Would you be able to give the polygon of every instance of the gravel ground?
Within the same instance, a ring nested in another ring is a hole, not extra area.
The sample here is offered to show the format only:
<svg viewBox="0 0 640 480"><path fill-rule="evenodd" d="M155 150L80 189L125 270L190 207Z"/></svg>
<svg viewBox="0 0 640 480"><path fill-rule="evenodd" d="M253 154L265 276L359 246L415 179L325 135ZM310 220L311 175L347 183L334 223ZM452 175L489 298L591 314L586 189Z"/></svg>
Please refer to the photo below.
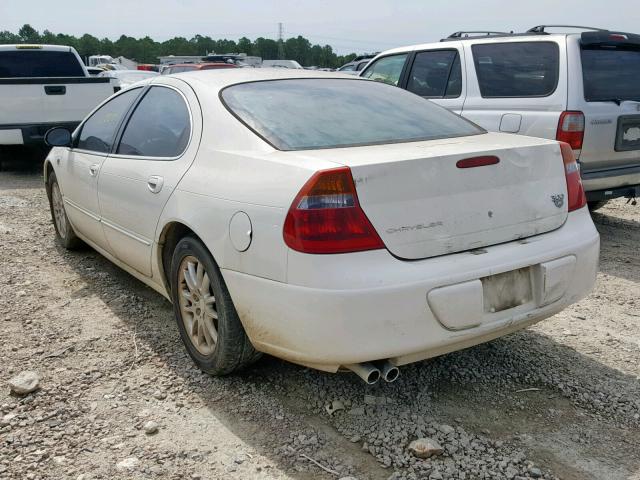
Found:
<svg viewBox="0 0 640 480"><path fill-rule="evenodd" d="M369 387L352 374L329 375L267 357L241 375L215 379L196 370L180 342L169 302L89 249L69 254L56 245L40 171L0 171L0 479L337 479L348 477L359 479L640 479L640 207L614 201L593 216L603 241L598 286L588 298L539 325L490 343L402 368L398 382ZM22 397L10 394L7 380L27 369L40 375L40 390ZM423 461L408 451L410 441L427 436L441 445L444 453Z"/></svg>

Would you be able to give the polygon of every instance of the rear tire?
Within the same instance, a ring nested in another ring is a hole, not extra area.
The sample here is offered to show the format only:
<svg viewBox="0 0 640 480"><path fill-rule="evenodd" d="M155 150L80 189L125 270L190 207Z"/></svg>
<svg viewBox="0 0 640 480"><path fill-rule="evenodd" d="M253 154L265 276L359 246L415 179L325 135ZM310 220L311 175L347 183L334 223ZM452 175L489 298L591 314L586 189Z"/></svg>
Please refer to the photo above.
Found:
<svg viewBox="0 0 640 480"><path fill-rule="evenodd" d="M72 250L77 249L83 245L82 241L75 233L72 226L69 222L65 209L63 199L55 173L51 172L48 179L47 186L47 190L52 218L57 240L65 249Z"/></svg>
<svg viewBox="0 0 640 480"><path fill-rule="evenodd" d="M608 200L601 200L599 201L592 201L588 202L588 207L591 212L596 211L605 206L608 202Z"/></svg>
<svg viewBox="0 0 640 480"><path fill-rule="evenodd" d="M174 311L180 334L189 354L199 368L205 372L217 376L232 373L256 361L261 355L252 345L242 325L232 301L221 273L213 258L201 241L191 235L180 240L174 250L171 263L171 293Z"/></svg>

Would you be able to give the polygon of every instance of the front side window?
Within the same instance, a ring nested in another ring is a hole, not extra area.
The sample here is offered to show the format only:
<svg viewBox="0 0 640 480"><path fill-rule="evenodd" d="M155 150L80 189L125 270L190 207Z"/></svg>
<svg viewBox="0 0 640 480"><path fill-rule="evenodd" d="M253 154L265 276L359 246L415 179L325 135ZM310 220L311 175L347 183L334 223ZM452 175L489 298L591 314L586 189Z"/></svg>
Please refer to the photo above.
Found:
<svg viewBox="0 0 640 480"><path fill-rule="evenodd" d="M392 55L380 58L364 71L362 77L396 86L398 85L407 56L407 54L401 54L399 55Z"/></svg>
<svg viewBox="0 0 640 480"><path fill-rule="evenodd" d="M339 69L339 71L354 71L355 67L355 65L353 64L347 64Z"/></svg>
<svg viewBox="0 0 640 480"><path fill-rule="evenodd" d="M43 77L84 77L85 73L78 59L72 52L57 51L15 49L17 50L6 50L0 51L0 78Z"/></svg>
<svg viewBox="0 0 640 480"><path fill-rule="evenodd" d="M126 113L141 90L139 87L125 92L117 96L104 105L93 114L82 126L78 140L76 144L76 148L101 153L106 153L110 152L119 124Z"/></svg>
<svg viewBox="0 0 640 480"><path fill-rule="evenodd" d="M288 79L244 83L231 86L222 91L223 102L243 123L279 150L295 150L354 146L419 141L479 134L485 132L470 122L437 105L404 90L375 82L353 79Z"/></svg>
<svg viewBox="0 0 640 480"><path fill-rule="evenodd" d="M117 150L118 155L175 158L182 154L186 148L189 141L191 131L189 110L182 96L175 90L164 87L154 86L148 91L140 102L131 116L126 126Z"/></svg>
<svg viewBox="0 0 640 480"><path fill-rule="evenodd" d="M460 61L457 50L440 50L438 51L427 51L416 54L408 79L407 90L424 97L433 98L455 98L460 96L462 87L462 75Z"/></svg>
<svg viewBox="0 0 640 480"><path fill-rule="evenodd" d="M477 44L472 46L473 56L482 98L523 97L541 97L551 95L557 87L559 71L559 46L553 42L510 42L504 43Z"/></svg>

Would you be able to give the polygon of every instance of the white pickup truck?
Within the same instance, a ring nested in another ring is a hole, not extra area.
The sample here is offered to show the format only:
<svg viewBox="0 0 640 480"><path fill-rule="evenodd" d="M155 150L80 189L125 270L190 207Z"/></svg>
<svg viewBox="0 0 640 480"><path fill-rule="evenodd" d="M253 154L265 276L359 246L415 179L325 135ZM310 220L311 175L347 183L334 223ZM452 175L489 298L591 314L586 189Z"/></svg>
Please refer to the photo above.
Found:
<svg viewBox="0 0 640 480"><path fill-rule="evenodd" d="M46 131L52 127L61 126L73 130L88 113L113 92L110 79L91 77L78 54L72 47L43 45L0 45L0 128L0 145L41 144Z"/></svg>

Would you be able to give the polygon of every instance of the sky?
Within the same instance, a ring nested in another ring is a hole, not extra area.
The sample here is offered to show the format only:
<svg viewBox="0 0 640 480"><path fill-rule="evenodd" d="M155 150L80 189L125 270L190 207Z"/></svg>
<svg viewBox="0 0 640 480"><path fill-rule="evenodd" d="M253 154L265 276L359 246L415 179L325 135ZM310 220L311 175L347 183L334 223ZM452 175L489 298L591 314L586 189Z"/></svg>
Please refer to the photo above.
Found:
<svg viewBox="0 0 640 480"><path fill-rule="evenodd" d="M135 37L149 36L158 42L177 36L190 38L197 34L218 38L237 39L244 35L253 40L258 37L277 38L279 21L283 23L285 38L302 35L314 43L330 44L338 54L374 52L405 45L435 41L457 30L477 30L522 31L539 24L577 24L640 33L640 15L639 0L513 0L509 1L487 0L340 0L297 1L293 0L241 0L229 1L207 0L109 0L100 2L87 0L0 0L0 30L16 31L27 22L37 30L80 35L88 33L100 38L107 37L114 40L123 34Z"/></svg>

